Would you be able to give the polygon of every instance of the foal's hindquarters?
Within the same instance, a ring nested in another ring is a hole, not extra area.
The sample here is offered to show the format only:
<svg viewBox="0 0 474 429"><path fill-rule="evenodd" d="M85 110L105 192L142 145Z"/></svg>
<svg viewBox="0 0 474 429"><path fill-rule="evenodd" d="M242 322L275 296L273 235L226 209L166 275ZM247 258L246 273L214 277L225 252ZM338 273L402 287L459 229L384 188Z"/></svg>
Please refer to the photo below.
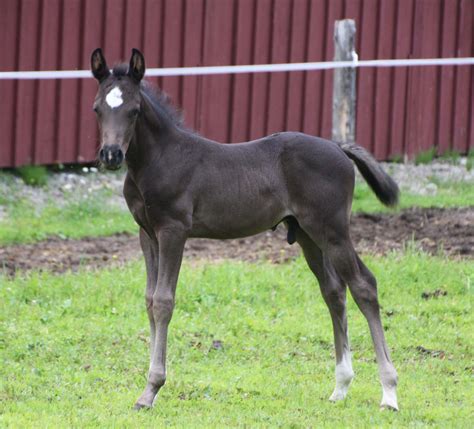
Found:
<svg viewBox="0 0 474 429"><path fill-rule="evenodd" d="M318 186L324 188L323 192L308 186L298 189L298 194L293 195L292 200L296 200L297 212L295 216L298 222L296 238L302 249L308 265L318 280L323 297L329 309L332 320L335 344L336 364L335 374L336 386L329 400L336 401L344 399L354 375L352 367L347 325L346 302L346 284L356 303L368 322L375 350L383 392L381 407L398 410L396 391L397 373L391 361L381 322L377 291L376 279L361 260L355 250L349 234L350 213L354 183L354 172L352 162L346 157L337 168L329 167L325 178L319 177Z"/></svg>

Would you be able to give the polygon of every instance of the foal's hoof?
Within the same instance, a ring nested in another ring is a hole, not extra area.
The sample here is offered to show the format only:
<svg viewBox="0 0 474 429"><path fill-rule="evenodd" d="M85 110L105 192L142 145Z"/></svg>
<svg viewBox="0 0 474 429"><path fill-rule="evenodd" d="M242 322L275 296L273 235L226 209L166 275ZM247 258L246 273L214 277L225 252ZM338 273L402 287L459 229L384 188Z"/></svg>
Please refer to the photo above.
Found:
<svg viewBox="0 0 474 429"><path fill-rule="evenodd" d="M332 394L329 399L329 401L334 402L344 400L347 395L350 384L353 377L353 375L343 382L337 383L335 388Z"/></svg>
<svg viewBox="0 0 474 429"><path fill-rule="evenodd" d="M147 386L142 394L137 400L133 408L136 410L147 409L153 408L153 404L156 397L157 392Z"/></svg>
<svg viewBox="0 0 474 429"><path fill-rule="evenodd" d="M337 391L335 390L332 394L329 399L330 402L336 402L344 400L347 394L341 391Z"/></svg>
<svg viewBox="0 0 474 429"><path fill-rule="evenodd" d="M383 399L380 405L380 409L382 410L399 411L398 404L396 398L383 398Z"/></svg>
<svg viewBox="0 0 474 429"><path fill-rule="evenodd" d="M381 411L388 410L395 412L398 412L399 410L398 405L396 404L392 405L388 404L382 404L381 403L380 408Z"/></svg>
<svg viewBox="0 0 474 429"><path fill-rule="evenodd" d="M380 406L381 410L386 410L397 411L399 410L398 405L396 392L395 388L390 389L386 388L385 388L383 392L383 395L382 400Z"/></svg>
<svg viewBox="0 0 474 429"><path fill-rule="evenodd" d="M147 409L151 409L152 407L152 405L136 402L133 408L133 409L139 411L137 410Z"/></svg>

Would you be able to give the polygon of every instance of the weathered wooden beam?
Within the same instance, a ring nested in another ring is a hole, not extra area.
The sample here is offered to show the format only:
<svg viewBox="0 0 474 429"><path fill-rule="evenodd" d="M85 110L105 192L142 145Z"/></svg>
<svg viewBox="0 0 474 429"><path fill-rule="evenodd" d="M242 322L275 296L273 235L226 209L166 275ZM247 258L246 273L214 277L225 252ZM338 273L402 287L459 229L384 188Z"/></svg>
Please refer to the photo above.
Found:
<svg viewBox="0 0 474 429"><path fill-rule="evenodd" d="M332 137L333 140L340 142L355 142L356 106L356 68L352 67L335 69L334 73L333 96ZM355 21L350 19L335 21L334 39L335 49L334 61L351 61L357 58L355 50L355 40L356 30Z"/></svg>

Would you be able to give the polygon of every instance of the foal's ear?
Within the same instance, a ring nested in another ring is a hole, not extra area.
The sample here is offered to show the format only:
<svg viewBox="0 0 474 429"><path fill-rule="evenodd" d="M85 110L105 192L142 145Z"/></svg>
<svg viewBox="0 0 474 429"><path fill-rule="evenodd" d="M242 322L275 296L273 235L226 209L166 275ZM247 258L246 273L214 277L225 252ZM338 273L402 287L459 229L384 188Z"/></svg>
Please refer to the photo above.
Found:
<svg viewBox="0 0 474 429"><path fill-rule="evenodd" d="M143 54L137 49L133 48L129 66L128 75L138 83L140 82L143 77L145 73L145 63Z"/></svg>
<svg viewBox="0 0 474 429"><path fill-rule="evenodd" d="M110 71L106 63L106 61L101 49L97 47L93 52L91 56L91 70L94 76L100 83L110 75Z"/></svg>

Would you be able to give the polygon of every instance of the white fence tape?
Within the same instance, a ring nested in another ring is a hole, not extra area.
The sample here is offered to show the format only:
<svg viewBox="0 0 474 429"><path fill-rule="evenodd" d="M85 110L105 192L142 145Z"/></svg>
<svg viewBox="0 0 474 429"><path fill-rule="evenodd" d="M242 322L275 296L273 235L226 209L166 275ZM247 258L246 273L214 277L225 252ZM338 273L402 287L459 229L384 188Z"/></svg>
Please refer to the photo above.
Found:
<svg viewBox="0 0 474 429"><path fill-rule="evenodd" d="M245 65L223 66L193 67L155 68L148 68L145 75L149 77L158 76L186 76L252 73L275 72L302 71L322 70L351 67L403 67L426 66L451 66L474 65L474 57L458 58L409 59L392 59L366 60L358 61L355 56L354 61L341 61L271 64ZM0 80L11 79L55 79L88 78L92 77L90 70L69 70L67 71L14 71L0 72Z"/></svg>

